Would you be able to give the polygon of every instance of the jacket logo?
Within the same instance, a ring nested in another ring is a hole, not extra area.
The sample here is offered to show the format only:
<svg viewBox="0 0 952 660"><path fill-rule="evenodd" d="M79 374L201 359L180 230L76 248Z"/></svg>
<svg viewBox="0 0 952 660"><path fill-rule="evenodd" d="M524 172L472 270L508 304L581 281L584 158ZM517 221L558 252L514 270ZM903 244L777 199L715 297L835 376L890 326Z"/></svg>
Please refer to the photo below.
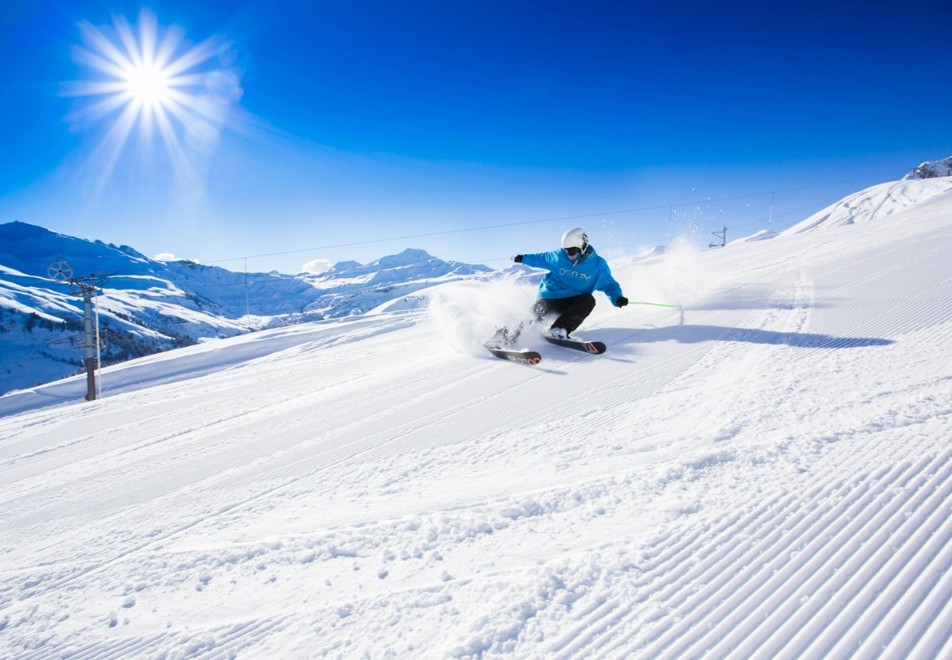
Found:
<svg viewBox="0 0 952 660"><path fill-rule="evenodd" d="M591 279L591 275L579 272L573 269L565 268L560 268L560 275L565 276L570 276L582 280L587 280Z"/></svg>

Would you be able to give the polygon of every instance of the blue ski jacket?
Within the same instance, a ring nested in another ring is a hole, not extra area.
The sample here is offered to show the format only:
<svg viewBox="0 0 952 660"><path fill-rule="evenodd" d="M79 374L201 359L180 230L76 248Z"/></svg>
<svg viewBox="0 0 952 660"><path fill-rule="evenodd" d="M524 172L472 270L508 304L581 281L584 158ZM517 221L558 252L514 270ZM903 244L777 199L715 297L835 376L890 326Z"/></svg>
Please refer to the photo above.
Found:
<svg viewBox="0 0 952 660"><path fill-rule="evenodd" d="M556 299L602 291L616 307L619 298L623 296L621 286L613 277L606 261L596 253L592 246L588 246L585 252L575 260L570 259L562 249L549 252L522 255L522 263L528 266L548 270L539 286L539 297L545 299Z"/></svg>

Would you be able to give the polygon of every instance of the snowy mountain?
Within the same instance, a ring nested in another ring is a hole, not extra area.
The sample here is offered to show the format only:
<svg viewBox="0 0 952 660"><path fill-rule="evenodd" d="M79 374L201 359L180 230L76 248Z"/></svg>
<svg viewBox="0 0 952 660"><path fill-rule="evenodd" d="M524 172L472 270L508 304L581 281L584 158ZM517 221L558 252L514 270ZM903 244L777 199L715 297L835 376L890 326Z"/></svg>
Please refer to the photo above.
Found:
<svg viewBox="0 0 952 660"><path fill-rule="evenodd" d="M316 312L326 317L335 317L370 311L389 301L400 300L421 290L439 284L493 273L492 269L484 266L442 261L422 250L408 249L399 254L385 257L365 265L352 261L339 263L322 274L302 276L307 282L320 291L320 295L305 307L305 312ZM414 304L418 304L423 298L414 298Z"/></svg>
<svg viewBox="0 0 952 660"><path fill-rule="evenodd" d="M47 270L50 263L66 260L75 276L103 283L96 299L104 342L102 361L111 364L212 338L226 337L264 328L361 313L434 284L491 273L489 268L439 260L422 251L413 250L366 265L345 263L320 276L291 276L274 273L239 273L186 261L160 262L148 258L132 248L71 237L17 221L0 225L0 386L0 393L74 374L81 365L82 300L68 283L51 280Z"/></svg>
<svg viewBox="0 0 952 660"><path fill-rule="evenodd" d="M939 161L930 161L924 162L904 177L905 180L912 179L921 179L943 177L948 177L952 176L952 156Z"/></svg>
<svg viewBox="0 0 952 660"><path fill-rule="evenodd" d="M86 403L81 377L0 396L0 657L78 657L311 658L952 658L952 274L952 191L937 191L930 180L902 182L902 203L880 186L858 195L873 207L862 222L810 224L810 230L703 252L681 245L652 260L613 260L612 269L631 299L682 304L684 313L642 304L616 310L602 298L578 334L608 343L608 353L595 357L550 346L528 331L523 341L544 355L537 368L496 360L478 348L486 328L508 320L533 295L531 285L505 280L448 282L432 288L428 307L341 317L222 339L106 367L103 399Z"/></svg>

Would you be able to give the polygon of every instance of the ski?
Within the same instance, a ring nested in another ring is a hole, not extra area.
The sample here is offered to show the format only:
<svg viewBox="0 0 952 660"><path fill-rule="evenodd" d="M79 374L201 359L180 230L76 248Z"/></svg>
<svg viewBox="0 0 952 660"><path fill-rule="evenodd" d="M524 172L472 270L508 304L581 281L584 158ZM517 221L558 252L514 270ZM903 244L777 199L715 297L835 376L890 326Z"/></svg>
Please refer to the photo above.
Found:
<svg viewBox="0 0 952 660"><path fill-rule="evenodd" d="M563 347L593 354L601 354L608 350L605 343L598 341L589 341L570 339L561 339L544 335L544 339L549 342Z"/></svg>
<svg viewBox="0 0 952 660"><path fill-rule="evenodd" d="M510 349L493 347L487 346L486 348L497 357L519 363L529 365L537 365L541 360L541 356L538 352L524 349Z"/></svg>

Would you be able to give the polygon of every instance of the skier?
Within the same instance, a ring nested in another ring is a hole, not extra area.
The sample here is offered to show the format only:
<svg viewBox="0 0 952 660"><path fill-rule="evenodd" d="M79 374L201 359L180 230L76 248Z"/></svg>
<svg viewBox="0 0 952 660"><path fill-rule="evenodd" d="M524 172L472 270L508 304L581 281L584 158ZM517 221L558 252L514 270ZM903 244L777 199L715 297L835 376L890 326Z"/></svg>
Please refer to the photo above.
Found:
<svg viewBox="0 0 952 660"><path fill-rule="evenodd" d="M588 241L587 235L580 227L565 231L561 239L561 249L544 253L520 254L513 257L514 262L549 271L539 284L539 297L532 309L535 320L542 321L546 316L557 315L546 335L559 339L567 339L591 313L597 303L592 293L597 290L605 293L614 306L621 308L628 304L628 300L622 293L621 286L613 277L605 260L597 254ZM495 345L511 345L522 330L521 326L513 332L505 328L498 331L490 342Z"/></svg>

